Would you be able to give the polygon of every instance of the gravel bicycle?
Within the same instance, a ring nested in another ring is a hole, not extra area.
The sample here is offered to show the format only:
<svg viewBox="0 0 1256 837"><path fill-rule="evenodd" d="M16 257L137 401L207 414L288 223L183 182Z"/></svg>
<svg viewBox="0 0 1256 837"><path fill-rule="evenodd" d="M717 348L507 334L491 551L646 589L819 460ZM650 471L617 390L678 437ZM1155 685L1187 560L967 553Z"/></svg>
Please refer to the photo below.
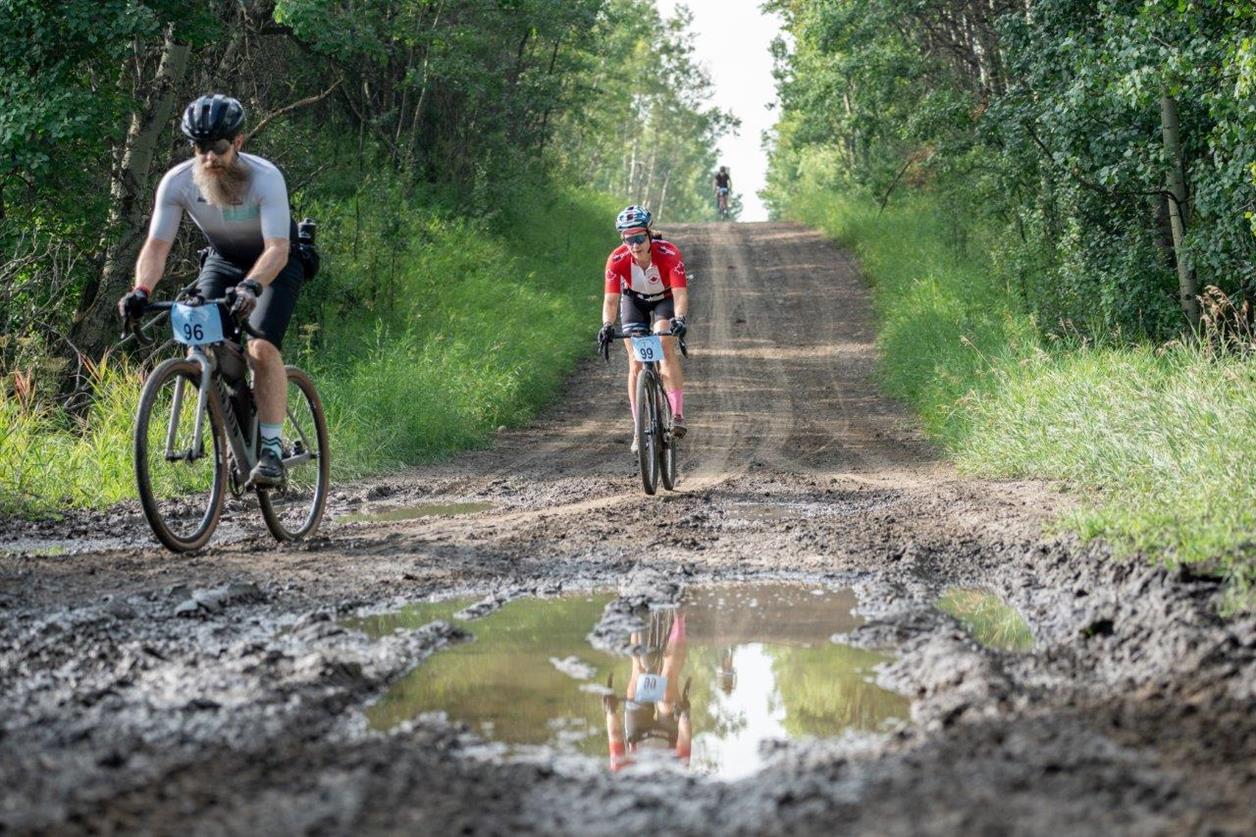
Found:
<svg viewBox="0 0 1256 837"><path fill-rule="evenodd" d="M328 429L321 401L310 376L295 366L287 366L287 409L282 431L285 483L273 489L252 488L248 479L258 455L259 422L246 359L247 338L262 336L246 322L237 323L229 313L234 288L221 299L204 300L185 290L174 302L148 303L144 312L169 312L174 341L187 346L186 357L165 360L146 378L133 427L135 471L143 513L159 541L173 552L188 552L205 546L221 517L227 489L237 498L254 489L267 529L279 541L299 540L314 531L322 518L329 486ZM142 344L152 344L137 320L130 320L126 328Z"/></svg>
<svg viewBox="0 0 1256 837"><path fill-rule="evenodd" d="M675 490L677 479L678 441L674 434L672 411L664 389L660 367L663 356L662 335L653 334L643 327L624 331L616 330L613 339L629 338L635 358L643 364L636 383L636 395L635 438L643 488L647 495L655 494L660 478L666 490ZM682 336L677 343L683 356L687 357L687 346ZM609 358L609 343L605 355Z"/></svg>

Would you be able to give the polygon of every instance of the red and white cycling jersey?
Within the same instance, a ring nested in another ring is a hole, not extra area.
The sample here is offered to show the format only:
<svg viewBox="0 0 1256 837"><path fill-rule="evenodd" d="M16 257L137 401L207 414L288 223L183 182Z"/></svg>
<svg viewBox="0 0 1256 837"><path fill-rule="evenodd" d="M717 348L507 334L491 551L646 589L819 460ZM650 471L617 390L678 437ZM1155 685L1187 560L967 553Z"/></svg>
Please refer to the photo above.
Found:
<svg viewBox="0 0 1256 837"><path fill-rule="evenodd" d="M651 247L651 265L647 268L641 268L636 262L626 245L621 245L611 253L606 264L605 293L622 293L627 290L642 295L671 297L673 288L687 288L687 280L682 254L675 245L665 240L653 240Z"/></svg>

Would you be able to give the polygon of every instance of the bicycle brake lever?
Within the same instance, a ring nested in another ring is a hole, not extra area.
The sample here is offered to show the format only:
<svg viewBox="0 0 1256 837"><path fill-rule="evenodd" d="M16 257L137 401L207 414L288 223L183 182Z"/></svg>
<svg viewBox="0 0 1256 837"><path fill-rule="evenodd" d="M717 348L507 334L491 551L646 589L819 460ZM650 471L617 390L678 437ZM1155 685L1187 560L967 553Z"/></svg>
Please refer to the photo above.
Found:
<svg viewBox="0 0 1256 837"><path fill-rule="evenodd" d="M138 345L147 346L152 344L153 338L146 336L143 331L142 325L139 320L128 320L125 325L120 339L125 339L130 336L134 337Z"/></svg>

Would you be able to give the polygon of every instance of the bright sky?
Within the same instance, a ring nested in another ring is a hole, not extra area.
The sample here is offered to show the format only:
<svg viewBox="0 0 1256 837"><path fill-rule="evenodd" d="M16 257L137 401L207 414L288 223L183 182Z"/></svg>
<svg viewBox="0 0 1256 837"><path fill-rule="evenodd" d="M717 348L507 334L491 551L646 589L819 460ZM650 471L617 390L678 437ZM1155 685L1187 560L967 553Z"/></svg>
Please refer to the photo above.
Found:
<svg viewBox="0 0 1256 837"><path fill-rule="evenodd" d="M681 0L693 13L694 48L697 59L710 75L714 85L713 105L732 112L742 121L738 134L724 138L720 145L720 163L728 166L733 179L733 191L741 194L744 206L740 221L766 221L767 213L757 193L764 186L767 164L766 154L761 147L761 134L775 123L775 112L767 110L767 105L776 99L769 45L780 29L780 18L760 11L760 0ZM664 17L671 16L679 0L658 0L658 6Z"/></svg>

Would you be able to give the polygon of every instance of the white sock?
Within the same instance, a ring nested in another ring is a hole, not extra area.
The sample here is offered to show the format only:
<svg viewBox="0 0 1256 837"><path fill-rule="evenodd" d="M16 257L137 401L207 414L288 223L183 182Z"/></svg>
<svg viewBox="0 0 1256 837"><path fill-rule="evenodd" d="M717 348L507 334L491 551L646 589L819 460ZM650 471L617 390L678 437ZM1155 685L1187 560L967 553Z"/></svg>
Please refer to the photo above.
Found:
<svg viewBox="0 0 1256 837"><path fill-rule="evenodd" d="M281 436L282 424L277 424L259 423L259 433L262 449L269 449L277 456L282 457L282 451Z"/></svg>

